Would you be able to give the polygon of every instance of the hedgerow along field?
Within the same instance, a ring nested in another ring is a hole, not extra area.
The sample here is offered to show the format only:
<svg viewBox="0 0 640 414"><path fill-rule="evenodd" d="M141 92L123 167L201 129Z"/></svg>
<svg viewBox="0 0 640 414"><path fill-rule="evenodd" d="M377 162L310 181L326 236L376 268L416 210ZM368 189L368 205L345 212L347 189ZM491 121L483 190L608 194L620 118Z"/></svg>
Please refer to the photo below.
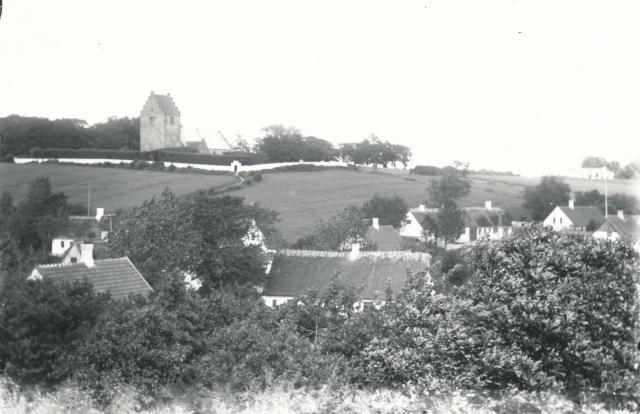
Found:
<svg viewBox="0 0 640 414"><path fill-rule="evenodd" d="M230 175L220 175L177 173L132 170L124 168L110 168L46 164L0 164L0 191L8 191L16 201L20 201L27 193L31 181L44 176L49 178L55 192L63 191L69 198L69 202L87 205L88 185L91 181L91 207L105 207L107 212L133 207L141 204L146 200L161 193L166 186L178 195L186 194L201 189L223 186L237 182L236 178Z"/></svg>

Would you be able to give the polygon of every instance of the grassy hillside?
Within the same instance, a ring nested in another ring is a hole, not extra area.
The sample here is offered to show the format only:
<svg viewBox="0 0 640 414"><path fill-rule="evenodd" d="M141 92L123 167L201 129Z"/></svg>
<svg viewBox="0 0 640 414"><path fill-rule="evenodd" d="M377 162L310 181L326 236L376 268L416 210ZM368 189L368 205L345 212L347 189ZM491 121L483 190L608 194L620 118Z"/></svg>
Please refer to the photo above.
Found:
<svg viewBox="0 0 640 414"><path fill-rule="evenodd" d="M54 191L62 191L68 196L71 203L79 203L86 204L88 183L91 182L91 203L93 207L103 207L108 211L136 206L158 194L167 186L177 194L185 194L200 189L225 185L236 181L233 176L215 175L171 173L130 170L126 169L44 164L0 164L0 191L8 191L17 200L22 199L28 190L29 183L38 177L46 176L50 178Z"/></svg>
<svg viewBox="0 0 640 414"><path fill-rule="evenodd" d="M264 173L262 182L244 187L232 194L245 197L249 201L255 201L280 213L279 228L285 240L292 242L312 231L315 222L319 219L326 219L350 204L359 205L376 193L401 196L413 207L427 200L426 188L431 177L409 174L398 170L391 174L384 170L379 173L359 172L340 169L334 169L317 172L290 172ZM137 205L168 187L178 194L183 194L204 188L219 186L234 182L234 177L198 174L165 173L77 166L0 164L0 190L7 190L17 199L24 197L30 181L39 176L50 176L56 191L64 191L74 203L86 203L87 182L92 182L92 206L103 206L109 210ZM485 200L492 200L494 206L505 208L516 219L527 213L522 207L522 196L525 185L535 185L540 179L508 176L471 176L472 192L460 202L462 206L482 206ZM614 180L609 183L609 193L620 192L638 195L638 181ZM604 182L578 179L567 179L573 190L586 190L597 189L603 193Z"/></svg>

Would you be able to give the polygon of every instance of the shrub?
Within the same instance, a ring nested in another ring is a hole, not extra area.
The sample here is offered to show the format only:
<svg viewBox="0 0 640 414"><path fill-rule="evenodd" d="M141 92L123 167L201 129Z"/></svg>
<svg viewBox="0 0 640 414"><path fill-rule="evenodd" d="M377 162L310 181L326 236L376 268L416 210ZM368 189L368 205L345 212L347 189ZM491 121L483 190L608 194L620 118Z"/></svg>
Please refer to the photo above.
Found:
<svg viewBox="0 0 640 414"><path fill-rule="evenodd" d="M253 179L255 182L259 182L262 181L263 177L261 172L258 172L253 175Z"/></svg>
<svg viewBox="0 0 640 414"><path fill-rule="evenodd" d="M419 165L414 167L414 168L410 170L410 174L414 174L432 176L437 176L441 174L442 173L442 169L438 167L426 165Z"/></svg>

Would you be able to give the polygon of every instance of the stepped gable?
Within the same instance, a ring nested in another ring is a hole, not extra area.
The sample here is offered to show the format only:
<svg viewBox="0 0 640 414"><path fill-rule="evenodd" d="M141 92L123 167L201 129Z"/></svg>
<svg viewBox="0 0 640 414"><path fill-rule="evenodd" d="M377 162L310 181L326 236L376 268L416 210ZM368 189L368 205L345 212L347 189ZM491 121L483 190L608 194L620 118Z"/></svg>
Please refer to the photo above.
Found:
<svg viewBox="0 0 640 414"><path fill-rule="evenodd" d="M355 258L351 252L318 251L308 250L281 250L276 253L263 292L264 296L281 296L292 297L300 295L309 289L324 290L333 278L337 276L337 282L342 285L352 286L357 289L362 289L357 293L363 300L385 299L387 286L395 292L400 292L409 273L414 273L428 270L431 258L430 254L401 251L392 251L359 252Z"/></svg>
<svg viewBox="0 0 640 414"><path fill-rule="evenodd" d="M88 266L83 263L43 265L37 266L30 277L32 279L48 278L57 283L73 283L86 279L93 287L95 293L110 293L113 299L122 299L134 294L144 295L154 291L151 287L127 257L113 259L95 260L93 266Z"/></svg>

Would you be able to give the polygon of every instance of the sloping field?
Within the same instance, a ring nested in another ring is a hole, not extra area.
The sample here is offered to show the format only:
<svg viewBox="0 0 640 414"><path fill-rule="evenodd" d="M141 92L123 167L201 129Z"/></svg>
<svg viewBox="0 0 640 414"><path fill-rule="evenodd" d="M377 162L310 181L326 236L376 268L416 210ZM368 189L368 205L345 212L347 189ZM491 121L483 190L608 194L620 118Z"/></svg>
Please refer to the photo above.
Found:
<svg viewBox="0 0 640 414"><path fill-rule="evenodd" d="M104 207L108 213L120 208L126 208L140 205L144 201L162 192L168 186L173 192L179 195L210 187L217 187L236 182L235 177L222 175L190 174L130 170L126 169L44 164L8 164L0 163L0 191L8 191L17 202L22 199L28 191L29 183L38 177L49 177L54 191L62 191L68 196L71 203L81 203L86 205L88 184L91 181L91 203L93 207Z"/></svg>
<svg viewBox="0 0 640 414"><path fill-rule="evenodd" d="M396 195L405 199L412 208L425 201L427 196L426 189L429 177L402 176L359 172L336 169L317 172L299 172L265 173L263 181L258 184L246 187L233 193L244 197L249 201L254 201L280 212L280 231L287 241L292 242L312 231L315 222L320 219L325 219L338 212L348 205L359 205L377 193L384 195ZM494 206L506 208L516 218L523 214L522 203L522 187L517 185L472 180L472 193L460 201L462 206L482 206L485 200L492 200Z"/></svg>

